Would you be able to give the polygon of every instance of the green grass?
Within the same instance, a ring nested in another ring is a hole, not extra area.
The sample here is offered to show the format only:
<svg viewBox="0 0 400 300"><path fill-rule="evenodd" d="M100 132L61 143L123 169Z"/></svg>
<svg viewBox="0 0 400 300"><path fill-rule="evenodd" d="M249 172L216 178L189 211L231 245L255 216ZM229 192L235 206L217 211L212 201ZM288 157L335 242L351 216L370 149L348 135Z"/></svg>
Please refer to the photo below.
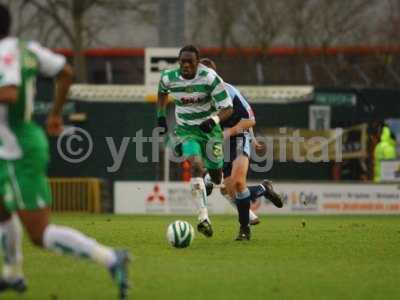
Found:
<svg viewBox="0 0 400 300"><path fill-rule="evenodd" d="M186 249L173 249L167 243L165 237L166 226L171 222L182 217L86 215L54 215L55 223L68 225L83 231L104 243L130 249L135 259L130 270L134 284L131 299L159 300L174 299L230 299L383 299L400 299L400 220L399 216L385 217L344 216L304 217L300 216L280 217L263 217L261 224L253 228L253 238L251 242L238 242L232 241L238 231L234 216L214 216L213 221L215 236L210 239L197 235L192 246ZM116 299L116 291L107 273L102 267L92 263L42 252L25 242L25 270L30 289L23 297L8 293L1 295L0 299L77 300L91 300ZM197 221L192 217L183 217L194 225ZM307 221L304 229L301 224L303 217Z"/></svg>

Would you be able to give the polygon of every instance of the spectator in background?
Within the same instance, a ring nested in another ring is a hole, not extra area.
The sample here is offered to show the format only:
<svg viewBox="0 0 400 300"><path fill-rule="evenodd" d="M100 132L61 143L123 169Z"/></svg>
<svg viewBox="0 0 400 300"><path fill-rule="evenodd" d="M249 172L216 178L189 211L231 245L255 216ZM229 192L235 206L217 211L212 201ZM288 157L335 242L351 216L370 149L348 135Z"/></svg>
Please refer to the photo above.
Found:
<svg viewBox="0 0 400 300"><path fill-rule="evenodd" d="M380 141L376 146L374 152L374 182L381 182L381 161L384 160L396 159L396 141L394 136L387 125L383 125L380 137Z"/></svg>

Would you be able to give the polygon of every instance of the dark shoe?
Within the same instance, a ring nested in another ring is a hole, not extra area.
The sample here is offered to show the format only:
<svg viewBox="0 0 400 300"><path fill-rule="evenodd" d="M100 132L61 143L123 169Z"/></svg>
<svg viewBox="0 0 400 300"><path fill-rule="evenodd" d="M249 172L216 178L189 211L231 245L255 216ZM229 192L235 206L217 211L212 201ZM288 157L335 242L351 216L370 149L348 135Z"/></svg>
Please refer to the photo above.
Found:
<svg viewBox="0 0 400 300"><path fill-rule="evenodd" d="M27 290L27 286L25 281L24 278L19 278L12 282L9 282L2 278L0 278L0 293L5 291L8 290L14 290L14 291L19 293L23 293Z"/></svg>
<svg viewBox="0 0 400 300"><path fill-rule="evenodd" d="M276 207L281 208L283 207L283 203L282 199L280 195L274 191L271 181L267 180L264 180L261 184L265 187L266 191L264 193L264 197L271 201Z"/></svg>
<svg viewBox="0 0 400 300"><path fill-rule="evenodd" d="M210 222L206 219L205 219L197 225L197 230L201 233L207 237L212 237L213 235L213 230Z"/></svg>
<svg viewBox="0 0 400 300"><path fill-rule="evenodd" d="M117 258L117 260L114 265L109 268L112 277L117 284L119 291L119 299L126 299L128 292L129 287L128 280L128 266L130 261L128 251L114 250Z"/></svg>
<svg viewBox="0 0 400 300"><path fill-rule="evenodd" d="M250 225L245 227L240 227L240 230L238 235L236 239L236 241L249 241L251 237Z"/></svg>

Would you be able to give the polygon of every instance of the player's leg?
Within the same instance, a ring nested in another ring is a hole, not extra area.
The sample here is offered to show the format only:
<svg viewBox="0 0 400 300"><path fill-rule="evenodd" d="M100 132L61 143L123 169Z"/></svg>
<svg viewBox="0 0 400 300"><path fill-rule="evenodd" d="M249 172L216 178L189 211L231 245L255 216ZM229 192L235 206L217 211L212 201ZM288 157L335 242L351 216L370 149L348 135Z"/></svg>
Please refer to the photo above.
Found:
<svg viewBox="0 0 400 300"><path fill-rule="evenodd" d="M228 193L231 197L235 197L235 201L238 209L240 228L240 231L237 240L250 240L250 221L249 214L251 198L250 192L247 187L246 180L249 163L248 156L244 155L240 155L233 160L231 176L227 184L227 189Z"/></svg>
<svg viewBox="0 0 400 300"><path fill-rule="evenodd" d="M271 181L265 179L258 185L254 186L250 186L248 187L250 191L251 195L251 200L254 201L258 198L262 196L271 201L276 207L281 208L283 207L283 202L282 198L273 188Z"/></svg>
<svg viewBox="0 0 400 300"><path fill-rule="evenodd" d="M223 156L222 135L222 131L220 127L216 127L211 134L206 135L206 139L201 145L201 153L204 164L209 174L210 182L213 182L213 184L221 184L223 176L223 170L222 172L223 164Z"/></svg>
<svg viewBox="0 0 400 300"><path fill-rule="evenodd" d="M250 142L248 134L241 135L243 136L238 136L230 140L230 160L232 163L230 178L227 182L227 190L229 195L234 198L237 206L239 216L240 230L237 240L250 240L250 209L251 195L246 182L247 174L249 165L250 149Z"/></svg>
<svg viewBox="0 0 400 300"><path fill-rule="evenodd" d="M209 219L207 207L207 199L205 187L204 182L202 178L203 168L203 163L200 156L191 156L187 158L191 164L191 182L190 180L192 194L194 199L199 207L199 215L198 217L200 222L204 220Z"/></svg>
<svg viewBox="0 0 400 300"><path fill-rule="evenodd" d="M8 289L12 289L21 292L26 291L26 285L24 279L22 264L23 263L22 246L22 231L16 216L12 213L15 207L11 198L9 200L7 205L5 201L9 188L8 181L7 162L3 160L0 160L0 248L1 246L0 254L2 254L3 260L3 265L2 274L0 278L0 292Z"/></svg>
<svg viewBox="0 0 400 300"><path fill-rule="evenodd" d="M222 183L223 179L223 170L221 169L216 169L214 170L210 169L212 170L208 170L203 174L203 178L206 188L207 196L209 196L211 195L215 185L219 185Z"/></svg>
<svg viewBox="0 0 400 300"><path fill-rule="evenodd" d="M224 183L220 190L221 193L224 197L235 209L236 211L237 207L235 201L235 191L231 191L230 195L226 186L232 186L230 183L232 178L231 176L232 170L232 166L233 162L231 160L235 158L237 154L233 149L236 149L236 143L231 142L231 145L230 145L228 150L230 150L226 157L224 157L223 174L224 179ZM250 225L256 225L260 223L260 221L257 215L250 209L249 211Z"/></svg>
<svg viewBox="0 0 400 300"><path fill-rule="evenodd" d="M204 173L203 177L206 189L207 196L209 196L211 195L215 185L221 185L223 178L223 170L221 169L217 169L211 170L213 169L209 170L208 170Z"/></svg>
<svg viewBox="0 0 400 300"><path fill-rule="evenodd" d="M206 189L202 176L203 170L203 162L199 156L188 158L192 165L192 169L191 188L193 200L197 203L199 208L198 217L199 222L197 226L198 231L203 234L207 237L211 237L213 235L213 231L210 218L209 217L207 205L208 205Z"/></svg>
<svg viewBox="0 0 400 300"><path fill-rule="evenodd" d="M26 288L23 271L22 238L22 230L16 216L7 211L4 201L4 197L0 196L0 236L1 250L0 252L3 256L3 266L2 275L0 279L0 292L4 291L8 289L12 289L18 292L24 292Z"/></svg>
<svg viewBox="0 0 400 300"><path fill-rule="evenodd" d="M235 197L233 197L230 195L229 194L225 184L228 184L228 186L231 179L230 174L229 177L224 178L224 182L223 186L221 186L220 190L221 194L235 209L236 211L237 207L235 201ZM260 224L260 220L256 214L250 209L249 211L250 225L256 225ZM225 171L225 166L224 169ZM250 191L250 186L249 189Z"/></svg>
<svg viewBox="0 0 400 300"><path fill-rule="evenodd" d="M205 184L206 190L206 195L209 196L212 194L214 187L215 184L214 183L208 171L206 171L203 175L203 179Z"/></svg>
<svg viewBox="0 0 400 300"><path fill-rule="evenodd" d="M210 238L213 234L211 223L208 213L207 202L207 196L205 184L203 179L204 167L201 153L202 153L200 142L194 139L186 139L182 144L182 154L185 158L189 160L191 164L191 178L190 183L193 200L199 208L198 214L198 218L199 222L197 227L198 231Z"/></svg>
<svg viewBox="0 0 400 300"><path fill-rule="evenodd" d="M229 156L224 158L224 176L225 178L231 175L232 167L232 163L238 155L244 155L250 158L250 138L248 134L244 134L243 136L239 136L235 138L231 138L229 141L229 151L226 151ZM275 192L270 181L264 180L261 184L254 186L248 186L251 196L251 201L255 201L259 197L263 196L271 201L274 205L278 207L282 207L283 203L281 198L279 194ZM253 224L257 224L260 222L257 216L250 209L250 214L251 220Z"/></svg>
<svg viewBox="0 0 400 300"><path fill-rule="evenodd" d="M49 208L41 208L34 210L19 210L18 213L20 219L27 232L30 239L36 246L50 250L61 254L72 255L83 258L88 258L105 266L110 268L117 262L117 255L113 249L102 245L93 239L88 237L80 232L71 228L65 226L61 226L50 223L50 212Z"/></svg>
<svg viewBox="0 0 400 300"><path fill-rule="evenodd" d="M209 168L208 173L212 182L217 185L221 184L223 177L223 172L222 168L217 168L219 169L210 169Z"/></svg>
<svg viewBox="0 0 400 300"><path fill-rule="evenodd" d="M250 154L250 140L248 135L244 134L243 136L238 136L230 139L225 149L224 166L223 168L224 180L225 185L232 188L226 189L226 193L222 193L228 201L236 206L235 200L236 198L236 191L233 184L231 182L236 179L232 175L232 168L233 164L238 164L236 158L242 156L247 157L247 160L249 160ZM257 216L250 208L249 210L250 224L253 225L259 224L260 222ZM241 175L245 183L248 169L248 163L244 166L245 169L242 173L245 175ZM223 190L220 191L223 192Z"/></svg>
<svg viewBox="0 0 400 300"><path fill-rule="evenodd" d="M125 297L128 286L127 277L127 264L129 259L126 251L118 251L99 243L95 240L74 229L65 226L61 226L50 223L50 212L49 208L39 208L32 210L19 210L18 215L27 232L30 239L36 246L64 255L71 255L80 258L88 258L106 267L110 271L112 276L116 281L119 287L121 299Z"/></svg>
<svg viewBox="0 0 400 300"><path fill-rule="evenodd" d="M88 258L105 266L109 269L118 286L121 298L125 297L127 290L127 265L129 261L127 252L122 251L118 251L100 244L93 239L86 236L78 231L68 227L55 225L49 222L50 207L52 200L50 188L46 174L48 159L48 147L46 138L43 132L40 128L34 126L26 127L24 132L20 134L19 141L26 156L14 162L7 162L7 167L12 190L14 195L17 213L31 240L35 245L58 253L72 255L76 257Z"/></svg>

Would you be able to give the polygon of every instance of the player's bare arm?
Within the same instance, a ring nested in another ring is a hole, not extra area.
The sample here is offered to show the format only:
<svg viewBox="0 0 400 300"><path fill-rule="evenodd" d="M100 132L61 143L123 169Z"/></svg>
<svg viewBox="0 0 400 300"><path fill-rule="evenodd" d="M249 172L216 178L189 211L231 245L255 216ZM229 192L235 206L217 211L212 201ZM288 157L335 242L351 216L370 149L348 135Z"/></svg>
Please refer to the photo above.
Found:
<svg viewBox="0 0 400 300"><path fill-rule="evenodd" d="M233 107L226 107L228 108L224 108L219 111L218 116L220 122L224 122L225 121L232 115L233 111Z"/></svg>
<svg viewBox="0 0 400 300"><path fill-rule="evenodd" d="M250 128L249 129L249 133L250 131L252 145L253 145L256 151L259 155L263 154L263 152L266 148L266 145L264 143L260 142L258 142L257 138L255 136L253 128L254 126Z"/></svg>
<svg viewBox="0 0 400 300"><path fill-rule="evenodd" d="M56 136L60 134L62 130L63 125L62 114L62 109L67 99L67 95L70 87L73 81L73 72L72 67L66 64L62 69L56 78L55 83L56 88L55 97L52 108L48 117L47 122L47 130L50 136Z"/></svg>
<svg viewBox="0 0 400 300"><path fill-rule="evenodd" d="M229 138L229 137L237 135L244 132L245 131L252 128L254 125L255 127L256 121L252 119L245 120L247 119L243 119L237 124L233 127L225 129L224 134L224 138Z"/></svg>

